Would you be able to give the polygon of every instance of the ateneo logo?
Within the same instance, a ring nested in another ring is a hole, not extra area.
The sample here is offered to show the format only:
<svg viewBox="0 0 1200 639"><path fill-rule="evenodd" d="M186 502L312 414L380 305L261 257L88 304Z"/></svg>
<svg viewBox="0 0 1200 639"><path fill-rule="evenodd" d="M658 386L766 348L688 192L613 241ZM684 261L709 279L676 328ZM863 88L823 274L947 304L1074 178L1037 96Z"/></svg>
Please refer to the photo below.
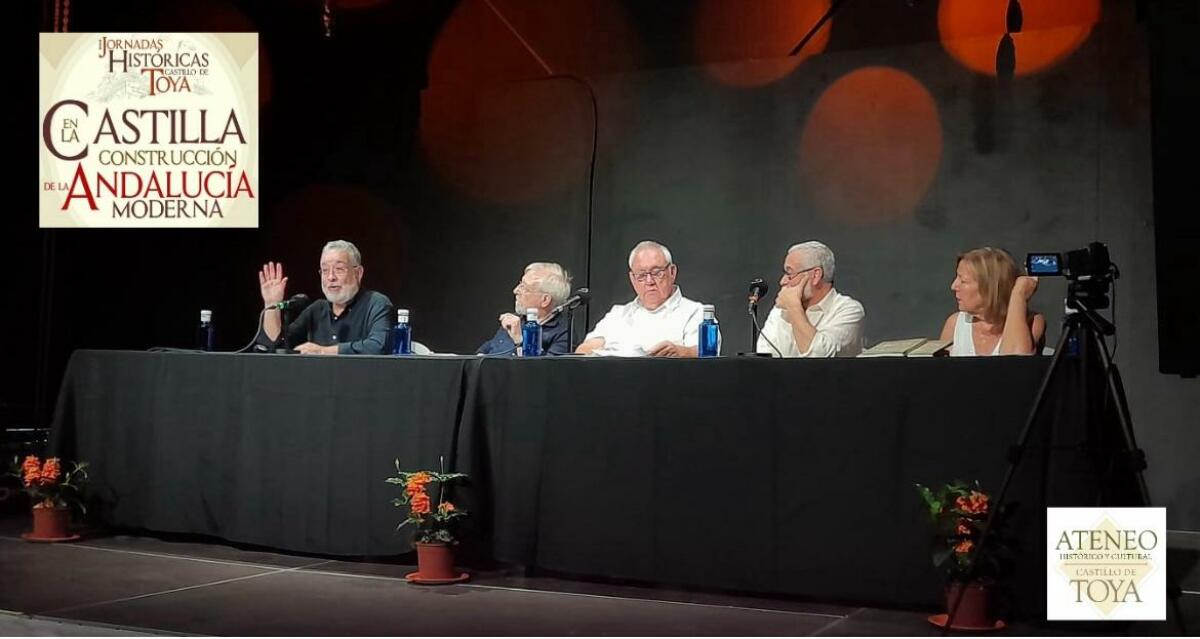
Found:
<svg viewBox="0 0 1200 639"><path fill-rule="evenodd" d="M1165 620L1166 576L1166 517L1164 508L1047 508L1047 619L1052 620Z"/></svg>

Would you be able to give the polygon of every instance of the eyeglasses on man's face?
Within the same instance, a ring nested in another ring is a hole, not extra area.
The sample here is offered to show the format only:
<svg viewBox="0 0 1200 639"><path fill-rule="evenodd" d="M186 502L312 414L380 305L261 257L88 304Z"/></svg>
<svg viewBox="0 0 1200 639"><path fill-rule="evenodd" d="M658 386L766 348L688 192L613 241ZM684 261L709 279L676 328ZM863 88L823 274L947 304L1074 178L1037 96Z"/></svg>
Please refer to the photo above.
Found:
<svg viewBox="0 0 1200 639"><path fill-rule="evenodd" d="M639 273L632 273L635 280L640 283L645 283L649 278L653 278L656 281L662 281L669 271L669 266L667 267L659 268L655 268L649 271L637 272Z"/></svg>
<svg viewBox="0 0 1200 639"><path fill-rule="evenodd" d="M820 266L813 266L793 272L789 272L785 269L783 273L783 278L789 282L798 276L806 272L814 270Z"/></svg>
<svg viewBox="0 0 1200 639"><path fill-rule="evenodd" d="M340 278L343 277L353 269L358 267L354 267L343 265L338 265L334 266L320 266L319 273L322 278L328 277L332 274Z"/></svg>

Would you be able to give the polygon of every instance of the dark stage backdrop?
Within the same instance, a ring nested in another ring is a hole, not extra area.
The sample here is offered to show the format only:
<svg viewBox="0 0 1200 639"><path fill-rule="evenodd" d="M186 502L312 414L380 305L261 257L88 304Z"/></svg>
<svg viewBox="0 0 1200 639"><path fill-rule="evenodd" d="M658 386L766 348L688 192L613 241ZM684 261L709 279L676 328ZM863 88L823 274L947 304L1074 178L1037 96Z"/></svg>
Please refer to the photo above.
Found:
<svg viewBox="0 0 1200 639"><path fill-rule="evenodd" d="M820 14L818 2L625 2L605 0L336 3L332 38L323 37L319 2L129 3L121 8L82 0L72 3L72 30L259 30L263 49L261 229L242 231L36 231L32 207L3 221L18 239L2 349L14 382L3 390L0 419L43 423L72 349L189 346L199 308L214 309L220 347L233 350L251 338L258 301L254 270L268 258L285 262L293 291L319 294L316 264L324 240L351 239L364 251L367 284L413 311L415 338L438 350L467 353L494 331L496 314L510 309L512 288L527 261L559 260L595 293L589 326L612 304L631 299L624 260L635 241L652 237L673 248L686 295L716 304L730 350L743 348L747 323L741 311L747 282L755 276L775 282L787 246L810 238L827 242L838 255L837 287L865 303L868 341L935 334L954 305L949 287L957 252L986 244L1014 252L1075 249L1096 238L1107 242L1123 273L1118 285L1119 352L1138 434L1150 457L1150 486L1174 528L1200 529L1200 486L1197 382L1159 375L1150 123L1150 75L1146 30L1130 2L1089 0L1047 22L1029 0L1024 33L1015 37L1017 77L997 81L994 56L1002 31L939 43L939 10L952 2L849 2L810 43L803 60L780 60ZM1065 283L1044 279L1035 301L1057 338ZM29 105L12 129L26 132L32 157L34 108ZM32 184L36 167L18 168L17 183ZM972 415L947 415L968 424Z"/></svg>

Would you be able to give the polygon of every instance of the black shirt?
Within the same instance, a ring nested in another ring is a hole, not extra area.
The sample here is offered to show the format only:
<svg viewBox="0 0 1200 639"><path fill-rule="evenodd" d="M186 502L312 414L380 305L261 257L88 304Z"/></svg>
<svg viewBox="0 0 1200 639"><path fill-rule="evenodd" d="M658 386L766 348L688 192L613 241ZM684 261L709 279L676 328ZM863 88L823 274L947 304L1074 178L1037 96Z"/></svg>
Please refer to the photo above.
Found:
<svg viewBox="0 0 1200 639"><path fill-rule="evenodd" d="M315 301L294 318L287 328L288 345L293 348L305 342L311 342L322 346L337 345L339 354L390 354L392 347L392 330L395 320L392 303L384 294L368 290L361 290L350 300L340 315L334 316L332 304L325 298ZM261 330L257 342L271 347L276 346Z"/></svg>

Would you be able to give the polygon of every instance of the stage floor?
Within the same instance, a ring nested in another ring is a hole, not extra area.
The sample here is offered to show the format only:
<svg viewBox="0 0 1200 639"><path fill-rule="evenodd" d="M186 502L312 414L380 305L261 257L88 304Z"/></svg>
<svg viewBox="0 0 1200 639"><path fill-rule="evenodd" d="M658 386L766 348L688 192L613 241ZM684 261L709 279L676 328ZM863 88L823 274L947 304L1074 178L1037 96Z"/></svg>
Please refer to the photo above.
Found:
<svg viewBox="0 0 1200 639"><path fill-rule="evenodd" d="M884 610L814 602L525 576L514 570L479 571L467 585L422 588L407 584L402 577L413 569L410 556L358 561L277 553L202 540L121 535L92 537L72 544L32 544L19 539L28 517L10 516L0 521L0 635L134 635L138 633L224 635L754 635L886 635L927 636L939 634L924 620L931 611ZM1038 628L1018 624L1010 634L1104 634L1103 626ZM1182 602L1191 633L1200 626L1200 588L1193 578ZM1112 628L1112 634L1175 634L1174 628L1163 623Z"/></svg>

